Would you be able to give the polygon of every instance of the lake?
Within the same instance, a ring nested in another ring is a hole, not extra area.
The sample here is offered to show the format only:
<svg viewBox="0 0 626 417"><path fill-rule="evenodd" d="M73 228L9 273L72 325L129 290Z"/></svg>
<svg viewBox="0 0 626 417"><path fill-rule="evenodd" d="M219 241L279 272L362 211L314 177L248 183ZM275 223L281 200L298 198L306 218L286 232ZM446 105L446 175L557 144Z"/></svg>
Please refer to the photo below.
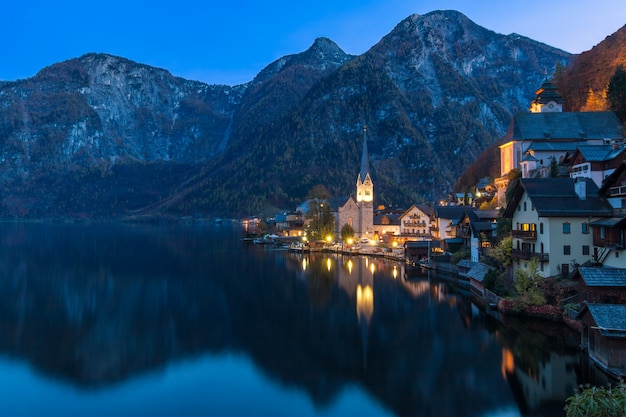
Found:
<svg viewBox="0 0 626 417"><path fill-rule="evenodd" d="M564 401L581 382L604 381L605 376L587 365L578 348L578 335L557 324L494 318L474 306L463 285L448 277L405 269L405 264L381 258L322 254L299 254L269 246L244 243L236 226L114 224L0 223L0 408L6 416L112 416L230 416L481 416L490 417L563 415Z"/></svg>

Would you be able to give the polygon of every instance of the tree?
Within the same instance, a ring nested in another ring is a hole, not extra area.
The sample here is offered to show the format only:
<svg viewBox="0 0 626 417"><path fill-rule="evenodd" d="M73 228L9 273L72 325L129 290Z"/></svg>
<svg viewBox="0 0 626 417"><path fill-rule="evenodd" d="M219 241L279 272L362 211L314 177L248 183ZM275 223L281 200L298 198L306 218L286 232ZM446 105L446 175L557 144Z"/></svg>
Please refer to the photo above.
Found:
<svg viewBox="0 0 626 417"><path fill-rule="evenodd" d="M549 176L551 178L556 178L558 175L558 165L555 157L553 156L550 157Z"/></svg>
<svg viewBox="0 0 626 417"><path fill-rule="evenodd" d="M325 240L328 236L332 236L334 229L334 217L331 212L330 206L326 201L316 199L309 201L309 207L305 216L308 220L308 226L306 231L309 239L312 240Z"/></svg>
<svg viewBox="0 0 626 417"><path fill-rule="evenodd" d="M539 288L539 283L542 278L539 274L539 270L538 261L533 257L528 263L527 267L523 269L518 269L515 274L515 280L514 285L516 290L520 297L521 304L526 305L537 306L545 304L545 299Z"/></svg>
<svg viewBox="0 0 626 417"><path fill-rule="evenodd" d="M487 249L487 255L499 264L502 270L503 269L511 265L513 257L512 256L512 236L504 237L496 246Z"/></svg>
<svg viewBox="0 0 626 417"><path fill-rule="evenodd" d="M354 236L354 230L352 226L346 223L342 227L340 232L341 238L343 241L347 241L348 239L352 239Z"/></svg>
<svg viewBox="0 0 626 417"><path fill-rule="evenodd" d="M626 72L623 66L619 65L616 69L608 84L606 96L611 108L616 114L618 118L622 123L626 123Z"/></svg>
<svg viewBox="0 0 626 417"><path fill-rule="evenodd" d="M331 194L326 187L322 184L318 184L314 186L308 191L306 198L311 199L328 200L331 196Z"/></svg>

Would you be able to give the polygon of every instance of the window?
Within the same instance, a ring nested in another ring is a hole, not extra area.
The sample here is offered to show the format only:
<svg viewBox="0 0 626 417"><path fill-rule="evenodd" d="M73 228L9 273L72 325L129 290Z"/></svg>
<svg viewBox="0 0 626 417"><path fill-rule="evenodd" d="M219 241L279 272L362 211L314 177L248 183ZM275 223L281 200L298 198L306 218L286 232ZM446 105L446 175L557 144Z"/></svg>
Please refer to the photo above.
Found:
<svg viewBox="0 0 626 417"><path fill-rule="evenodd" d="M564 255L570 255L571 253L571 246L569 245L564 245L563 249L564 249L563 251Z"/></svg>
<svg viewBox="0 0 626 417"><path fill-rule="evenodd" d="M601 239L605 239L605 227L600 227L600 237Z"/></svg>
<svg viewBox="0 0 626 417"><path fill-rule="evenodd" d="M527 211L527 204L525 201L523 204L524 209L523 207L524 212L525 211Z"/></svg>
<svg viewBox="0 0 626 417"><path fill-rule="evenodd" d="M540 223L540 234L543 234L544 224L542 223Z"/></svg>
<svg viewBox="0 0 626 417"><path fill-rule="evenodd" d="M566 221L564 224L563 222L563 234L570 234L571 230L570 226L572 225Z"/></svg>
<svg viewBox="0 0 626 417"><path fill-rule="evenodd" d="M589 234L589 223L582 223L582 233L585 234Z"/></svg>
<svg viewBox="0 0 626 417"><path fill-rule="evenodd" d="M582 254L585 255L589 255L590 253L590 249L588 245L583 245L582 248Z"/></svg>

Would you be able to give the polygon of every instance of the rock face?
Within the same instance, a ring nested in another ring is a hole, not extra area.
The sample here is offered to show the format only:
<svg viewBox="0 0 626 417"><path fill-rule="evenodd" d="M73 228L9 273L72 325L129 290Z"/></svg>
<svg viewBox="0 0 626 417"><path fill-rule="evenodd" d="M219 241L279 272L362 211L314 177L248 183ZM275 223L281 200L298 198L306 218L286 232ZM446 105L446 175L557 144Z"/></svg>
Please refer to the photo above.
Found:
<svg viewBox="0 0 626 417"><path fill-rule="evenodd" d="M284 57L268 65L249 83L236 86L212 85L173 77L169 72L110 55L91 54L47 67L31 79L0 83L0 214L4 216L117 216L135 213L208 214L253 214L272 206L291 209L302 199L310 187L322 183L334 194L351 193L360 158L362 125L367 124L377 203L402 206L448 193L457 178L485 147L494 143L505 131L513 112L527 108L535 90L558 63L566 64L569 54L517 35L501 35L478 26L458 12L442 11L410 16L362 56L348 56L332 40L320 38L305 52Z"/></svg>

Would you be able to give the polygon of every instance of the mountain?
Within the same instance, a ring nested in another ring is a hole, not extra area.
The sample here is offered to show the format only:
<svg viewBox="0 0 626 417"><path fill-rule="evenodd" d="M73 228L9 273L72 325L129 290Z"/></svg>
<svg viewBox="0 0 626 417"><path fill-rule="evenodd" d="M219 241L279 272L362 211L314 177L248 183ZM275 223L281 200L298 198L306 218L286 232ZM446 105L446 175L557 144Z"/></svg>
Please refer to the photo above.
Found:
<svg viewBox="0 0 626 417"><path fill-rule="evenodd" d="M565 101L565 108L570 111L580 111L591 104L590 92L597 94L605 93L608 84L618 66L626 67L626 25L608 37L588 51L582 53L567 66L558 70L554 81Z"/></svg>
<svg viewBox="0 0 626 417"><path fill-rule="evenodd" d="M568 62L570 54L515 34L501 35L477 25L456 11L438 11L406 18L367 52L357 57L348 55L329 39L318 38L308 50L276 60L260 72L251 82L237 86L210 85L174 77L166 71L105 54L91 54L47 67L30 79L0 83L0 215L26 217L103 217L137 215L252 214L276 207L290 209L300 202L310 188L321 183L337 196L352 193L361 154L363 124L368 126L368 142L377 203L401 206L447 194L461 172L504 133L513 112L526 108L547 73Z"/></svg>

